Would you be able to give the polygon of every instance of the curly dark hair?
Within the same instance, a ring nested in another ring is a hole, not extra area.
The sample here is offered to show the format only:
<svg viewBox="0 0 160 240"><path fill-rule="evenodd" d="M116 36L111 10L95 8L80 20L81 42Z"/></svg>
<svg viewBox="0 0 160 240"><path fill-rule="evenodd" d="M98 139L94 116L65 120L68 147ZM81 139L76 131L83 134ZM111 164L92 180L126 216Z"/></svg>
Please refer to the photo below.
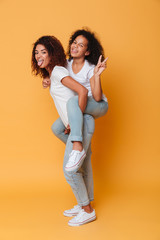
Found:
<svg viewBox="0 0 160 240"><path fill-rule="evenodd" d="M31 63L32 73L35 75L40 75L41 78L49 77L49 73L48 72L45 68L41 68L39 67L35 58L35 50L37 45L40 44L44 46L47 50L49 55L51 58L49 65L49 68L52 70L56 65L65 67L64 66L66 65L66 56L63 47L61 43L56 37L52 36L41 36L33 45L32 56Z"/></svg>
<svg viewBox="0 0 160 240"><path fill-rule="evenodd" d="M71 55L70 50L71 45L76 38L77 37L81 35L87 39L88 41L88 47L87 51L88 51L91 53L87 56L85 56L85 59L88 60L89 63L96 65L98 61L100 55L102 55L102 60L104 60L104 51L102 46L100 42L96 36L95 37L95 33L91 32L88 28L84 28L79 30L78 30L73 33L70 38L68 48L67 55L69 56L69 60L70 60L72 59Z"/></svg>

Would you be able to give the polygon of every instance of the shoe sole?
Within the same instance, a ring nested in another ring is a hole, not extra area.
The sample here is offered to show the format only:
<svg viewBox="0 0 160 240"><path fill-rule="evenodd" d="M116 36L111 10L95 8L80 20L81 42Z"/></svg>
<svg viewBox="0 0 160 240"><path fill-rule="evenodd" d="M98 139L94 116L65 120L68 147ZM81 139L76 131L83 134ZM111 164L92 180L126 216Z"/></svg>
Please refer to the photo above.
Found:
<svg viewBox="0 0 160 240"><path fill-rule="evenodd" d="M69 172L72 171L76 170L77 169L78 170L80 166L79 166L84 159L85 159L86 155L86 153L84 153L84 156L83 154L80 160L79 160L77 164L72 167L68 168L65 167L65 171Z"/></svg>
<svg viewBox="0 0 160 240"><path fill-rule="evenodd" d="M95 216L91 218L82 222L78 223L72 223L68 222L68 225L71 226L80 226L91 222L95 220L96 220L96 216Z"/></svg>

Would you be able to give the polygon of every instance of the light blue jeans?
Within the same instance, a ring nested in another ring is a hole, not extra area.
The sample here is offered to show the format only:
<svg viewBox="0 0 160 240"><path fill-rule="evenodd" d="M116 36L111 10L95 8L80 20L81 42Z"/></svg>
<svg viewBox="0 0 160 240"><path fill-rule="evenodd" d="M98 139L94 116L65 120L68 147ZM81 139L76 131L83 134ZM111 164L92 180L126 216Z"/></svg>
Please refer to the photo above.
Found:
<svg viewBox="0 0 160 240"><path fill-rule="evenodd" d="M94 132L94 130L95 126L93 117L89 115L85 114L84 113L83 122L83 146L85 150L86 154L86 157L80 169L76 172L66 172L64 167L68 161L69 157L70 152L71 153L73 145L72 142L71 137L71 133L69 136L64 134L65 127L60 118L57 119L53 124L51 128L53 132L62 142L66 143L66 147L65 151L63 167L64 175L68 183L69 183L76 198L78 205L83 206L88 205L91 200L92 202L94 198L93 189L93 177L91 161L91 139Z"/></svg>
<svg viewBox="0 0 160 240"><path fill-rule="evenodd" d="M79 106L78 100L78 96L73 96L75 97L70 98L67 103L67 111L69 123L71 130L71 141L78 141L82 142L83 138L82 130L83 128L83 114L80 109ZM105 115L108 109L108 102L103 101L105 100L98 101L100 102L95 101L93 97L88 97L87 105L85 110L84 113L91 115L95 118L95 119Z"/></svg>

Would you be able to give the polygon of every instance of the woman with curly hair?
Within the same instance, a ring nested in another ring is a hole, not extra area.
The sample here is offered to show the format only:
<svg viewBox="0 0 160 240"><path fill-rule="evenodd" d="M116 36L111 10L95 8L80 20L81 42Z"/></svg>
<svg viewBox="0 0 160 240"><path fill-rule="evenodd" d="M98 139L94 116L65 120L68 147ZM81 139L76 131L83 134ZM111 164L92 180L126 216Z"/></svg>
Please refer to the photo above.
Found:
<svg viewBox="0 0 160 240"><path fill-rule="evenodd" d="M100 43L93 33L87 30L83 29L81 30L77 30L70 38L69 44L68 51L69 58L67 64L67 68L70 74L70 76L78 82L88 90L88 94L87 105L84 112L91 115L95 118L101 117L107 112L108 108L108 104L107 99L102 92L100 76L104 69L105 71L107 58L104 61L104 56L103 49ZM77 148L73 148L69 160L66 165L65 168L66 171L72 171L79 168L83 161L83 158L79 161L80 158L76 157L80 155L80 151L82 151L82 145L80 145L83 138L82 133L83 121L79 121L82 119L82 116L76 115L73 110L78 108L78 96L76 96L67 101L67 111L69 123L75 123L74 128L76 136L79 136L79 142ZM60 118L52 125L52 130L54 134L60 136L64 131L66 132L69 127L68 125L66 130L64 130L64 126ZM44 88L49 86L50 82L49 78L43 79L43 84ZM73 130L71 126L71 134L74 136L72 133Z"/></svg>
<svg viewBox="0 0 160 240"><path fill-rule="evenodd" d="M86 96L88 92L85 87L73 80L69 75L68 71L64 68L65 64L65 56L63 48L59 41L55 38L50 36L45 36L37 40L37 41L34 45L32 53L32 70L35 75L39 75L44 78L43 82L43 86L46 87L47 78L51 79L50 92L62 121L58 120L51 128L58 137L57 130L54 126L58 126L59 127L59 138L64 142L65 135L64 131L69 122L71 128L70 141L73 142L73 150L68 159L64 158L64 171L66 179L71 186L74 193L77 199L78 205L72 209L64 212L64 216L73 216L77 215L76 217L69 221L69 225L74 226L83 224L91 221L96 218L95 212L92 208L90 203L93 199L93 186L91 165L89 161L84 161L83 167L89 172L85 173L86 177L81 173L76 171L80 168L86 155L82 145L82 137L83 113L86 106ZM95 79L98 80L98 77L105 68L105 61L101 62L101 57L94 71ZM93 116L96 117L104 115L108 108L108 104L104 112L102 105L98 113L93 111L93 107L88 109ZM67 100L76 94L72 91L78 92L78 98L75 98L74 103L74 107L72 101ZM92 124L87 124L91 129L90 136L93 134L94 124L92 119ZM88 147L86 147L86 154L90 146L91 136L88 141ZM66 103L68 107L68 111L75 112L67 116ZM73 110L69 110L71 105ZM64 155L67 156L68 152ZM70 165L66 164L70 163Z"/></svg>
<svg viewBox="0 0 160 240"><path fill-rule="evenodd" d="M65 127L68 127L67 104L68 100L72 97L77 93L78 95L78 106L75 110L75 115L78 116L78 121L80 117L80 121L83 122L82 118L84 118L82 114L86 107L88 90L83 86L69 76L68 70L64 67L66 64L66 57L62 46L59 40L52 36L43 36L36 41L33 48L32 53L32 71L35 75L39 75L43 78L50 78L51 82L50 93L53 99L58 112ZM78 122L70 120L70 124L72 131L73 150L78 151L78 156L76 165L71 170L76 169L84 159L86 155L84 150L82 146L82 136L81 129L77 132L78 126L77 128Z"/></svg>

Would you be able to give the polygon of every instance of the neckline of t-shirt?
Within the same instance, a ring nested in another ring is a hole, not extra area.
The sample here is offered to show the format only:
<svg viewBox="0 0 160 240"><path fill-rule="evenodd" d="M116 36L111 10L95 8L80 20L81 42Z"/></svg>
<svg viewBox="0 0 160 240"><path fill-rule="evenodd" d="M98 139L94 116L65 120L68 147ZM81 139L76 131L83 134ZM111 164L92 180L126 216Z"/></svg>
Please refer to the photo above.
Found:
<svg viewBox="0 0 160 240"><path fill-rule="evenodd" d="M84 61L84 65L83 66L78 73L74 73L72 68L73 58L71 61L71 70L74 75L76 75L80 73L82 71L86 64L86 60Z"/></svg>

